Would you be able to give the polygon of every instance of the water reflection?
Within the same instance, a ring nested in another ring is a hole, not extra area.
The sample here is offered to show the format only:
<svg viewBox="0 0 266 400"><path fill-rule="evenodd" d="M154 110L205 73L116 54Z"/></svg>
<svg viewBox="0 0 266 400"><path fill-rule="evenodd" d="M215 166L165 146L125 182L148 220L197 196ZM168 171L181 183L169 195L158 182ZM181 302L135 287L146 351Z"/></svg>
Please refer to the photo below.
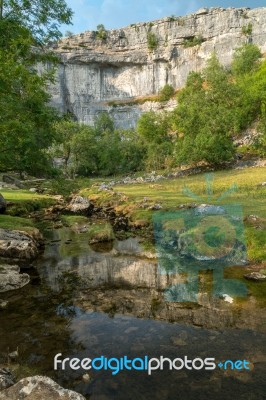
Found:
<svg viewBox="0 0 266 400"><path fill-rule="evenodd" d="M265 338L262 332L265 318L264 310L253 295L241 303L228 304L218 299L210 299L208 274L200 279L201 296L199 304L164 303L163 289L172 283L180 282L186 278L181 276L158 274L156 260L141 259L141 247L136 239L115 243L106 250L102 247L100 252L89 247L86 234L78 234L64 228L50 234L45 252L35 265L40 279L36 279L36 272L32 271L33 277L30 284L18 291L1 295L10 302L8 308L0 312L0 361L4 362L8 349L13 350L19 347L19 362L27 371L26 375L43 374L54 377L63 386L75 389L87 396L91 400L107 400L156 399L161 400L192 399L234 399L236 391L239 399L262 400L265 392L264 374L265 366L265 357L262 351ZM64 357L96 357L101 355L119 357L125 355L133 358L147 355L151 357L162 356L173 358L187 356L192 358L201 357L214 357L218 360L231 359L247 359L253 364L254 370L245 372L239 371L158 371L151 376L141 371L124 371L113 377L110 371L90 372L92 380L86 384L82 379L83 371L53 371L53 356L59 352L63 353Z"/></svg>

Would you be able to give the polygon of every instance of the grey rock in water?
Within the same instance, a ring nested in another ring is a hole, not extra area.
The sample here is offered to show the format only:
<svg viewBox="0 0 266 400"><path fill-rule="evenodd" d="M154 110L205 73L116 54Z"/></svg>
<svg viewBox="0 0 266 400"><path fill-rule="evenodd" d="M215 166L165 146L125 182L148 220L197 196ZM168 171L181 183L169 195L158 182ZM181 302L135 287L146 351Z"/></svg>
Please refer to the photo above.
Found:
<svg viewBox="0 0 266 400"><path fill-rule="evenodd" d="M244 275L244 277L248 280L257 281L257 282L261 281L265 281L266 279L266 275L258 272L252 272L252 273Z"/></svg>
<svg viewBox="0 0 266 400"><path fill-rule="evenodd" d="M3 214L6 210L7 204L4 198L0 192L0 214Z"/></svg>
<svg viewBox="0 0 266 400"><path fill-rule="evenodd" d="M34 259L39 254L42 237L40 233L37 229L33 230L32 235L22 231L11 230L5 229L0 228L0 257L7 259L20 259L27 260Z"/></svg>
<svg viewBox="0 0 266 400"><path fill-rule="evenodd" d="M18 266L14 265L0 265L0 293L1 293L21 288L29 283L30 279L30 277L27 273L20 274L20 269Z"/></svg>
<svg viewBox="0 0 266 400"><path fill-rule="evenodd" d="M50 378L43 376L35 376L33 377L24 378L14 385L0 392L0 400L66 400L86 400L84 396L73 391L65 389L60 386Z"/></svg>

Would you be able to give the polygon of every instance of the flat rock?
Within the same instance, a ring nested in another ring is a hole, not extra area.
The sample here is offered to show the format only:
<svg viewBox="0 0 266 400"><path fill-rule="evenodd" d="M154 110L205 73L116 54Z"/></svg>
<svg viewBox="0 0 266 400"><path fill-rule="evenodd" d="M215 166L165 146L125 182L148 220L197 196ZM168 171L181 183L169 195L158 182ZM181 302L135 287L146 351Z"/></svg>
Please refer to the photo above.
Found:
<svg viewBox="0 0 266 400"><path fill-rule="evenodd" d="M13 230L9 230L0 228L0 257L14 259L18 259L29 260L35 258L39 253L39 248L40 244L39 241L41 237L40 236L39 232L33 235L31 235L25 232Z"/></svg>
<svg viewBox="0 0 266 400"><path fill-rule="evenodd" d="M252 273L244 275L245 278L249 280L256 281L265 281L266 279L266 275L258 272L252 272Z"/></svg>
<svg viewBox="0 0 266 400"><path fill-rule="evenodd" d="M20 269L18 266L14 265L0 265L0 293L1 293L21 288L29 283L30 279L29 275L24 273L20 275Z"/></svg>
<svg viewBox="0 0 266 400"><path fill-rule="evenodd" d="M64 389L51 379L47 377L43 376L35 376L33 377L24 378L14 385L0 392L0 400L86 400L82 395L70 390Z"/></svg>

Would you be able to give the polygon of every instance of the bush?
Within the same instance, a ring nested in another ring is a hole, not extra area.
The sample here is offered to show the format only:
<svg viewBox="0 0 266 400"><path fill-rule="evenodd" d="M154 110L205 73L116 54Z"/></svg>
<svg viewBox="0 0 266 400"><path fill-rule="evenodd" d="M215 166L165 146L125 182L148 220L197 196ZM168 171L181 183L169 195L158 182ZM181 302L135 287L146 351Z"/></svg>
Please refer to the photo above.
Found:
<svg viewBox="0 0 266 400"><path fill-rule="evenodd" d="M194 37L185 39L183 44L185 48L192 47L197 46L195 45L200 45L203 41L203 40L202 36L196 36Z"/></svg>
<svg viewBox="0 0 266 400"><path fill-rule="evenodd" d="M248 36L252 34L253 28L251 23L250 22L247 26L243 26L242 29L242 34L246 36Z"/></svg>
<svg viewBox="0 0 266 400"><path fill-rule="evenodd" d="M103 24L101 24L97 26L96 37L97 39L106 40L107 38L107 33L105 28Z"/></svg>
<svg viewBox="0 0 266 400"><path fill-rule="evenodd" d="M154 33L150 32L147 33L147 38L148 46L149 50L153 50L157 48L158 47L158 43L159 43L158 39Z"/></svg>
<svg viewBox="0 0 266 400"><path fill-rule="evenodd" d="M159 101L163 102L164 101L168 101L174 94L174 89L172 85L167 84L160 90L159 95Z"/></svg>

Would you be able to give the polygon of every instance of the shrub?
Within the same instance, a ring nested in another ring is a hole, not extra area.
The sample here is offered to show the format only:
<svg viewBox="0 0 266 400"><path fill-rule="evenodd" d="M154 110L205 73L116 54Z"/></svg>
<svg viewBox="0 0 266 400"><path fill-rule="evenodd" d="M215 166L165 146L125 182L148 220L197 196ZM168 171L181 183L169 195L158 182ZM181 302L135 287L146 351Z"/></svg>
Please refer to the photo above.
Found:
<svg viewBox="0 0 266 400"><path fill-rule="evenodd" d="M194 37L188 38L184 40L183 44L185 48L192 47L197 46L195 45L200 45L203 41L203 40L202 36L196 36Z"/></svg>
<svg viewBox="0 0 266 400"><path fill-rule="evenodd" d="M247 26L243 26L242 29L242 34L246 36L248 36L252 34L252 32L253 28L251 23L250 22Z"/></svg>
<svg viewBox="0 0 266 400"><path fill-rule="evenodd" d="M163 102L164 101L168 101L174 94L174 89L172 85L167 84L160 90L159 95L159 101Z"/></svg>
<svg viewBox="0 0 266 400"><path fill-rule="evenodd" d="M103 24L99 24L97 27L96 36L97 39L106 40L107 38L107 33L105 28Z"/></svg>
<svg viewBox="0 0 266 400"><path fill-rule="evenodd" d="M149 50L153 50L157 48L158 46L158 41L159 43L158 39L154 33L150 32L147 33L147 38L148 46Z"/></svg>

